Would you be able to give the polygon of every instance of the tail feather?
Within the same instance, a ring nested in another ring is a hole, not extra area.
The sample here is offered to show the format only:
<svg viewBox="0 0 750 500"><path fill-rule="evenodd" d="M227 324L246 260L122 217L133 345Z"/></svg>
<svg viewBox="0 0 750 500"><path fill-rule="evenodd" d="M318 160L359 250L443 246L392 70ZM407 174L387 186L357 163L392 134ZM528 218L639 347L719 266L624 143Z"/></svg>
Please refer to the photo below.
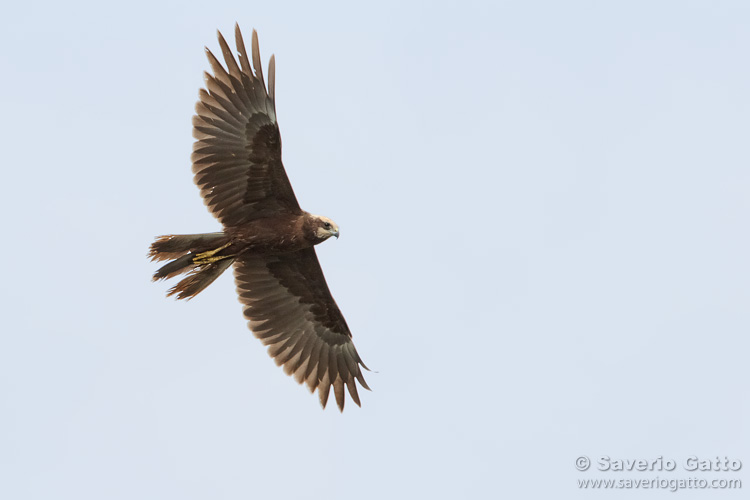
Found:
<svg viewBox="0 0 750 500"><path fill-rule="evenodd" d="M188 271L188 268L193 268L193 262L194 254L189 253L172 261L158 269L154 274L152 279L155 281L163 279L168 279Z"/></svg>
<svg viewBox="0 0 750 500"><path fill-rule="evenodd" d="M154 261L170 260L179 258L189 252L198 253L210 250L219 246L228 241L228 237L223 233L217 233L194 234L188 235L165 235L157 237L155 242L151 244L148 256Z"/></svg>
<svg viewBox="0 0 750 500"><path fill-rule="evenodd" d="M172 260L155 272L153 276L153 281L171 278L184 273L188 273L186 277L168 291L167 296L177 294L177 299L192 298L203 290L214 281L234 262L235 258L230 252L229 237L222 233L210 233L206 234L159 236L151 246L148 255L154 261Z"/></svg>
<svg viewBox="0 0 750 500"><path fill-rule="evenodd" d="M194 269L182 280L168 291L167 296L171 296L177 294L176 299L189 299L195 296L202 291L217 279L233 262L235 258L228 258L210 264L204 265Z"/></svg>

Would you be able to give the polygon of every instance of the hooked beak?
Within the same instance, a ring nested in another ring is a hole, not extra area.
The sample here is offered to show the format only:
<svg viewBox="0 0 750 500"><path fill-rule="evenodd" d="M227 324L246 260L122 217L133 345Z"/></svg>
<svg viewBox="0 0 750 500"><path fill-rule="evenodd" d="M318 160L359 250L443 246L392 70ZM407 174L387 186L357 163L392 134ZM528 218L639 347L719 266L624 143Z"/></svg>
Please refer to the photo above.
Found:
<svg viewBox="0 0 750 500"><path fill-rule="evenodd" d="M332 235L336 237L338 240L339 236L339 231L337 228L335 231L331 231Z"/></svg>

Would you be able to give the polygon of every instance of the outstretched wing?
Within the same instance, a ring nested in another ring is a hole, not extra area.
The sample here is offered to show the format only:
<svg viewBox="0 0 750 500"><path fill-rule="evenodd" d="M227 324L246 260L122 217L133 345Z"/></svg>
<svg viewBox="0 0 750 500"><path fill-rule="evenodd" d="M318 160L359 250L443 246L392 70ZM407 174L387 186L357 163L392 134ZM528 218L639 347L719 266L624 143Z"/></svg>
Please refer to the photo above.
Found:
<svg viewBox="0 0 750 500"><path fill-rule="evenodd" d="M294 376L298 383L305 382L312 393L317 388L321 404L325 407L332 385L339 410L343 410L345 384L353 401L360 405L355 379L365 388L369 390L359 366L366 368L352 343L350 331L328 288L314 249L310 248L298 252L269 256L241 255L234 264L234 274L240 300L244 307L244 314L254 335L269 347L268 352L278 365L283 365L286 373Z"/></svg>
<svg viewBox="0 0 750 500"><path fill-rule="evenodd" d="M299 214L301 210L281 161L281 140L276 118L274 97L275 71L274 56L269 61L269 87L266 91L260 60L257 32L253 31L252 44L252 70L238 24L235 29L239 66L220 32L218 38L226 65L226 70L209 49L205 49L214 74L205 73L206 89L200 89L200 99L196 105L196 114L193 118L193 135L195 140L192 157L194 179L209 210L227 227L237 226L250 220L284 212Z"/></svg>

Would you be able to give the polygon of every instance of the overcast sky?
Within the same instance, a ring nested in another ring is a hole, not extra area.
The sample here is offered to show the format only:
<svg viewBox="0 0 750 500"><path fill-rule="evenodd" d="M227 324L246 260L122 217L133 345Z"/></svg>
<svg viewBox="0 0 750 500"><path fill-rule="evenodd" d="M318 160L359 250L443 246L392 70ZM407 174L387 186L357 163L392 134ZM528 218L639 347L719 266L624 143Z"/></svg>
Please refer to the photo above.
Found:
<svg viewBox="0 0 750 500"><path fill-rule="evenodd" d="M376 3L242 2L29 2L5 7L0 21L3 176L0 365L0 497L15 500L326 498L575 498L669 496L669 491L582 492L578 479L742 479L743 490L681 490L680 498L741 498L749 488L750 209L750 3L712 1ZM206 63L203 46L217 50L216 28L231 39L235 20L248 35L258 29L263 62L276 53L278 111L286 169L303 208L338 222L342 236L317 248L330 287L352 330L373 391L361 393L363 407L321 410L316 397L283 374L246 327L229 272L190 303L163 297L169 285L149 281L157 266L145 258L154 235L218 231L219 226L203 205L190 173L191 119ZM600 457L676 461L676 471L606 472L597 470ZM740 472L685 472L682 464L690 457L742 459ZM574 466L578 457L589 456L592 468L582 473Z"/></svg>

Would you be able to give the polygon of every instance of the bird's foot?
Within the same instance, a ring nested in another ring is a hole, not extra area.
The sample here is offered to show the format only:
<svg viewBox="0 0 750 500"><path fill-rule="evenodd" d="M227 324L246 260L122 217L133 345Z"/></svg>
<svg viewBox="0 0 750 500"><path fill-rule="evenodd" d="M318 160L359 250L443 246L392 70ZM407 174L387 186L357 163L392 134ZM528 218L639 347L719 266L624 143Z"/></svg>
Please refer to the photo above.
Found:
<svg viewBox="0 0 750 500"><path fill-rule="evenodd" d="M196 254L193 259L193 263L201 265L208 264L222 260L233 256L234 255L220 256L213 256L217 253L225 249L231 245L231 242L230 242L216 249Z"/></svg>

